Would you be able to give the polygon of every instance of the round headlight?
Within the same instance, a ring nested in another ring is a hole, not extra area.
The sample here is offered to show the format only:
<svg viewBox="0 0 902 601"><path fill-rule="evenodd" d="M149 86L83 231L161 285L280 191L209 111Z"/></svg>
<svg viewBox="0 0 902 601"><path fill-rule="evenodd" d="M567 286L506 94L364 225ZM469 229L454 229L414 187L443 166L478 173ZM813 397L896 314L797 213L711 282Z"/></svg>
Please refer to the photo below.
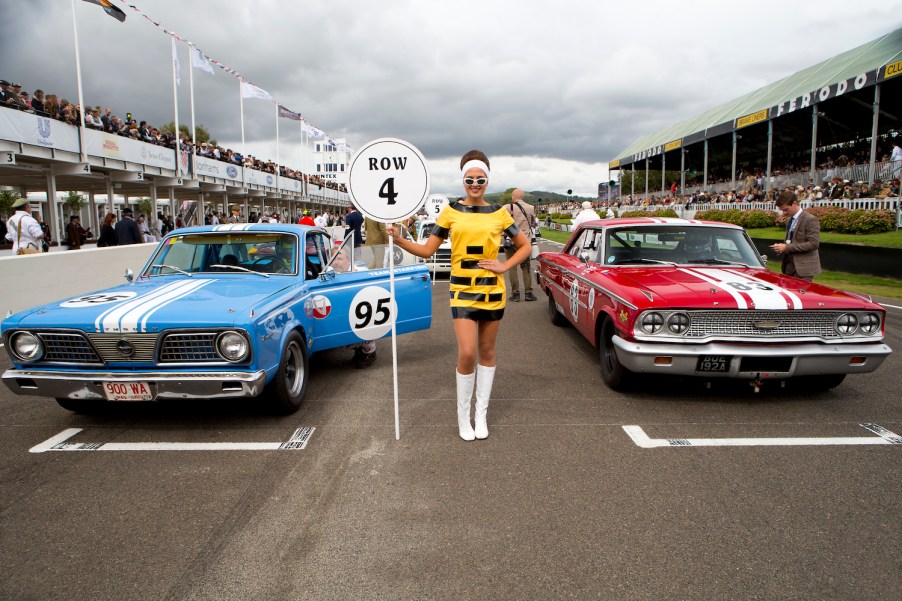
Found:
<svg viewBox="0 0 902 601"><path fill-rule="evenodd" d="M643 315L640 322L640 327L645 333L654 334L660 331L665 323L661 313L651 312Z"/></svg>
<svg viewBox="0 0 902 601"><path fill-rule="evenodd" d="M217 340L217 349L220 355L226 360L232 362L236 362L241 361L247 357L249 350L249 346L246 338L239 333L230 331L222 333Z"/></svg>
<svg viewBox="0 0 902 601"><path fill-rule="evenodd" d="M44 351L43 346L39 338L35 335L29 332L19 332L14 334L11 340L11 348L16 356L23 361L33 361L38 359L42 356Z"/></svg>
<svg viewBox="0 0 902 601"><path fill-rule="evenodd" d="M878 314L874 313L866 313L861 316L859 322L859 326L862 332L866 334L872 334L878 331L880 326L880 318Z"/></svg>
<svg viewBox="0 0 902 601"><path fill-rule="evenodd" d="M680 335L686 332L690 325L690 319L688 315L684 313L674 313L667 318L667 327L671 333Z"/></svg>
<svg viewBox="0 0 902 601"><path fill-rule="evenodd" d="M835 327L837 332L841 335L851 335L858 329L858 318L853 314L842 314L836 321Z"/></svg>

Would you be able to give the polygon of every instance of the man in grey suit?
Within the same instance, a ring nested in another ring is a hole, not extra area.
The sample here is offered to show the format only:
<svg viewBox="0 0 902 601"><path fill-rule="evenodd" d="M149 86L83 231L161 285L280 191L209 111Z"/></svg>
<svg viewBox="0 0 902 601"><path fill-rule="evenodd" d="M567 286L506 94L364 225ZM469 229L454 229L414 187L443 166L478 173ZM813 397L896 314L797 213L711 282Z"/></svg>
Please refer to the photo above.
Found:
<svg viewBox="0 0 902 601"><path fill-rule="evenodd" d="M816 217L806 212L799 206L797 196L791 191L786 190L780 193L776 201L776 206L787 219L785 243L777 243L770 246L774 251L782 255L781 271L785 274L809 281L813 281L813 276L821 272L821 268L818 251L819 244L820 224Z"/></svg>

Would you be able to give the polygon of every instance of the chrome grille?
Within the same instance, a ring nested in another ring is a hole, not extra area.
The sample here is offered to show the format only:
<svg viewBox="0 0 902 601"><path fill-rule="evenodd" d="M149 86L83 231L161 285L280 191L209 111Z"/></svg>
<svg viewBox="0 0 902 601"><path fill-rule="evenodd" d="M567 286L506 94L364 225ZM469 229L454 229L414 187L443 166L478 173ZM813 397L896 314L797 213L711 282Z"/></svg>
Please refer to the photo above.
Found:
<svg viewBox="0 0 902 601"><path fill-rule="evenodd" d="M166 336L163 341L160 353L160 362L176 362L223 361L222 357L215 351L215 343L216 333L206 332L198 332L196 333L172 334Z"/></svg>
<svg viewBox="0 0 902 601"><path fill-rule="evenodd" d="M158 334L152 333L97 333L87 335L104 362L122 362L126 361L141 362L153 362ZM122 353L118 344L123 341L129 343L133 350L132 354Z"/></svg>
<svg viewBox="0 0 902 601"><path fill-rule="evenodd" d="M834 328L834 323L841 313L832 311L778 311L756 310L726 311L690 311L691 325L684 338L705 338L713 336L750 336L762 338L801 337L817 337L829 339L837 339L841 338ZM780 325L773 329L760 329L753 324L762 322L776 322Z"/></svg>
<svg viewBox="0 0 902 601"><path fill-rule="evenodd" d="M82 334L73 333L39 332L38 336L43 344L45 351L42 361L55 362L80 363L99 363L100 359L88 341Z"/></svg>

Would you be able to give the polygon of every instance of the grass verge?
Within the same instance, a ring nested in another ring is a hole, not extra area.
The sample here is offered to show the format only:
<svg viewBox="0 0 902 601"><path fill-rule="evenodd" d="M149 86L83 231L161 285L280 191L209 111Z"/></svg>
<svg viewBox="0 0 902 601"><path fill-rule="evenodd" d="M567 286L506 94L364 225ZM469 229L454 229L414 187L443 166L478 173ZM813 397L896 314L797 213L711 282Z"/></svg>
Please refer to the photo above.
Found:
<svg viewBox="0 0 902 601"><path fill-rule="evenodd" d="M820 232L820 241L826 243L833 243L898 249L902 248L902 230L875 234L845 234L834 232ZM766 228L748 229L747 231L752 238L771 240L781 240L785 235L785 229L780 227Z"/></svg>

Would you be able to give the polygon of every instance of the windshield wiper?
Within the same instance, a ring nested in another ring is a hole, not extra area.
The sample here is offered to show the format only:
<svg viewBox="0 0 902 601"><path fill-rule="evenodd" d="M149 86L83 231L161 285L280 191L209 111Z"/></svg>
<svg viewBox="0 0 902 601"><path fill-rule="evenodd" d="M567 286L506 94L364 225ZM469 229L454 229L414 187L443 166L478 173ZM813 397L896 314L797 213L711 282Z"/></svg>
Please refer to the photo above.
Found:
<svg viewBox="0 0 902 601"><path fill-rule="evenodd" d="M269 274L259 272L243 267L235 265L217 264L213 264L209 266L212 268L223 268L239 270L239 271L251 273L268 278L270 277Z"/></svg>
<svg viewBox="0 0 902 601"><path fill-rule="evenodd" d="M657 260L645 258L640 258L630 258L620 259L615 262L615 264L647 263L652 264L659 264L675 266L678 265L676 262L669 261Z"/></svg>
<svg viewBox="0 0 902 601"><path fill-rule="evenodd" d="M744 267L752 267L747 264L742 262L725 260L714 258L708 258L706 259L695 259L687 260L688 263L711 264L734 265L740 265Z"/></svg>
<svg viewBox="0 0 902 601"><path fill-rule="evenodd" d="M189 277L193 277L193 274L185 271L177 267L171 265L165 264L156 264L151 266L151 268L166 268L171 269L185 275Z"/></svg>

